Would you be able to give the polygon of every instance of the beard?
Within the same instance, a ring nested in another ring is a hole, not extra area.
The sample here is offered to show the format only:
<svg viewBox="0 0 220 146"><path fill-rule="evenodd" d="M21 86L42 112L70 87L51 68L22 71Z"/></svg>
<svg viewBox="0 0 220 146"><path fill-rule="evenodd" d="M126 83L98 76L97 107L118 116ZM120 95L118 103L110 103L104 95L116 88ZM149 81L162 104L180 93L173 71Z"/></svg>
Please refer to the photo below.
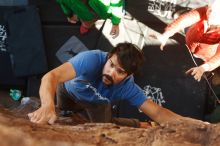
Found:
<svg viewBox="0 0 220 146"><path fill-rule="evenodd" d="M107 81L111 83L107 84L104 82L106 85L112 85L114 82L111 76L110 76L106 74L102 74L102 78L105 77L103 78L107 79Z"/></svg>

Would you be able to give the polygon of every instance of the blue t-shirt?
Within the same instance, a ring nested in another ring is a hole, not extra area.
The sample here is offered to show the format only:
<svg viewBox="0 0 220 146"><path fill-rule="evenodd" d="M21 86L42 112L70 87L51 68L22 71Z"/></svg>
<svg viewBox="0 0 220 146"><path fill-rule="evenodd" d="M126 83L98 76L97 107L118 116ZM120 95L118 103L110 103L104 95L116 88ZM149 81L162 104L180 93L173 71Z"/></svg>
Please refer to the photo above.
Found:
<svg viewBox="0 0 220 146"><path fill-rule="evenodd" d="M69 61L73 66L76 72L76 77L73 79L65 82L64 84L66 89L69 94L76 97L77 99L75 100L90 102L96 102L94 103L102 102L100 103L106 102L110 102L112 103L119 100L127 100L133 105L139 108L148 97L146 97L142 89L136 84L135 84L133 76L130 76L118 84L109 86L106 86L102 81L102 70L104 66L107 61L107 52L105 52L98 50L93 50L91 51L85 51L80 53L69 60Z"/></svg>

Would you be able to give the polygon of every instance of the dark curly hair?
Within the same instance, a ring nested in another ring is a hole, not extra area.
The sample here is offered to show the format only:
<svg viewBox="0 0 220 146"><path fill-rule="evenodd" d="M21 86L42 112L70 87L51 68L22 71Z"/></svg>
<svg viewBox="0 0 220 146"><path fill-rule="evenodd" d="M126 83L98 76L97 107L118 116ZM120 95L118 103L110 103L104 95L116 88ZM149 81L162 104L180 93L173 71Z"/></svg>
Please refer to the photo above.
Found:
<svg viewBox="0 0 220 146"><path fill-rule="evenodd" d="M123 67L128 74L129 75L133 73L138 73L143 64L145 60L144 55L141 49L137 46L133 44L129 43L125 42L127 43L120 43L115 47L108 53L108 58L112 57L115 53L116 55L120 65Z"/></svg>

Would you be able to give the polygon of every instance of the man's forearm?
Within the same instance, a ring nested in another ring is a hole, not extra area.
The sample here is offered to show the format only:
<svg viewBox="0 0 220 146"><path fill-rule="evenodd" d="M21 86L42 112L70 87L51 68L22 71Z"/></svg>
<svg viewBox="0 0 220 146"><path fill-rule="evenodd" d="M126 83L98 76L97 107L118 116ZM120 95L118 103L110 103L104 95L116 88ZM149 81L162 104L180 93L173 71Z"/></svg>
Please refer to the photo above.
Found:
<svg viewBox="0 0 220 146"><path fill-rule="evenodd" d="M181 116L167 109L160 106L155 103L150 99L146 100L140 107L141 112L142 111L153 120L158 123L161 124L165 122L171 121L176 119L181 118Z"/></svg>
<svg viewBox="0 0 220 146"><path fill-rule="evenodd" d="M51 74L47 74L42 78L41 82L40 91L39 91L41 102L41 106L54 106L54 99L57 83L57 81L55 77Z"/></svg>
<svg viewBox="0 0 220 146"><path fill-rule="evenodd" d="M154 120L160 124L167 122L169 122L175 120L176 120L182 117L182 116L179 115L173 112L168 109L162 107L163 111L162 109L160 113L157 118L157 119Z"/></svg>
<svg viewBox="0 0 220 146"><path fill-rule="evenodd" d="M216 52L216 56L215 54L211 59L210 57L209 61L205 62L205 64L207 64L209 66L208 71L212 71L219 67L220 65L220 52L219 50L217 54Z"/></svg>

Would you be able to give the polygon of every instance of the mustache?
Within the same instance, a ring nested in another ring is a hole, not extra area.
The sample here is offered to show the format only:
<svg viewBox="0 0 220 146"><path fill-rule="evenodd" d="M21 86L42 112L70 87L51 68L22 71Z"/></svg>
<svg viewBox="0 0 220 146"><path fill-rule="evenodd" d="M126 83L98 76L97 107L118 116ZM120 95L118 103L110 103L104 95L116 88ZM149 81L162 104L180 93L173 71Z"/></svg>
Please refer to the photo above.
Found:
<svg viewBox="0 0 220 146"><path fill-rule="evenodd" d="M110 76L106 74L102 74L102 77L106 77L110 82L111 80L111 83L115 83L114 82L111 76Z"/></svg>

